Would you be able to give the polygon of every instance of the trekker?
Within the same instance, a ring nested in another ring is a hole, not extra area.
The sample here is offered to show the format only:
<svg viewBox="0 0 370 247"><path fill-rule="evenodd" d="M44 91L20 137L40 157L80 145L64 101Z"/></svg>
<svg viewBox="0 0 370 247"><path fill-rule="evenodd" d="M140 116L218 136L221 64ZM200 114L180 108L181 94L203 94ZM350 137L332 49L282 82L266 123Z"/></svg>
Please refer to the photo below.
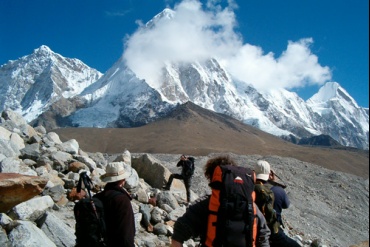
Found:
<svg viewBox="0 0 370 247"><path fill-rule="evenodd" d="M97 197L102 201L104 206L105 220L107 232L107 246L110 247L116 246L127 247L134 247L135 227L134 215L131 203L131 197L123 187L129 175L124 169L123 165L117 162L114 162L107 165L105 174L101 176L101 180L107 183L103 191L95 195ZM116 193L118 194L110 198L112 199L107 200L112 193Z"/></svg>
<svg viewBox="0 0 370 247"><path fill-rule="evenodd" d="M192 157L188 157L184 155L182 155L179 162L177 163L177 167L181 167L182 169L181 174L171 174L168 181L166 185L163 189L166 190L170 190L173 180L174 179L179 179L183 180L185 185L187 197L187 203L190 203L191 199L191 194L190 189L191 185L192 177L193 176L195 167L194 166L194 160L196 160Z"/></svg>
<svg viewBox="0 0 370 247"><path fill-rule="evenodd" d="M208 243L210 238L215 239L209 233L209 227L213 228L215 225L208 222L213 222L210 217L217 215L217 212L212 212L210 209L213 204L210 205L213 195L208 195L199 199L187 209L186 213L176 221L171 241L171 247L182 247L184 242L193 237L194 238L200 237L201 246L217 246ZM237 227L236 231L231 233L233 238L238 238L247 239L248 236L252 236L256 243L255 247L268 247L270 246L268 241L270 233L270 231L265 221L264 217L256 205L253 202L249 205L255 205L251 208L241 212L237 210L242 217L235 221L235 218L232 224L236 223ZM208 160L205 166L205 176L210 183L211 189L215 182L214 176L218 177L216 170L220 170L221 167L237 167L235 161L228 156L219 156ZM252 212L251 217L254 225L249 227L244 222L249 222L247 219L248 212ZM233 181L239 184L241 179L238 177ZM253 229L256 235L252 234L252 231L246 231L246 229ZM214 242L221 246L222 242ZM228 239L228 236L223 236L223 239ZM253 186L254 180L250 178ZM241 243L240 247L245 246L246 245ZM251 189L251 195L252 197L253 187ZM239 247L236 245L231 245L235 247ZM219 231L215 230L217 234ZM220 225L225 226L225 224Z"/></svg>
<svg viewBox="0 0 370 247"><path fill-rule="evenodd" d="M274 195L274 203L273 207L276 213L278 224L278 228L276 233L273 229L271 229L270 244L271 247L282 247L280 246L289 247L301 247L297 242L286 235L284 231L281 227L283 224L281 216L283 209L289 208L290 202L288 197L283 187L279 185L275 182L275 177L274 172L270 169L270 165L267 161L263 160L259 160L256 164L254 168L255 168L256 178L256 184L260 183L264 185L272 191Z"/></svg>

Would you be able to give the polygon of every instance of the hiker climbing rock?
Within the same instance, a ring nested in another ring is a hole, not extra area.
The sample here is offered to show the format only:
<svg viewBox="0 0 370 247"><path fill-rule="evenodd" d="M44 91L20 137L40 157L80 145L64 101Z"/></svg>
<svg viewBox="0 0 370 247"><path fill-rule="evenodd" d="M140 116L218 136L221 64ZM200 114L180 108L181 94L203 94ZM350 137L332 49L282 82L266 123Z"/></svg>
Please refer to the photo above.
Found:
<svg viewBox="0 0 370 247"><path fill-rule="evenodd" d="M281 217L282 209L286 209L290 206L290 202L288 197L284 189L286 186L279 183L275 181L275 174L271 171L269 162L263 160L259 160L254 167L256 175L256 183L255 187L256 197L256 203L265 216L266 220L271 231L270 242L270 247L278 247L282 246L287 247L299 247L300 245L295 241L287 236L284 231L281 227L282 223Z"/></svg>
<svg viewBox="0 0 370 247"><path fill-rule="evenodd" d="M188 157L184 155L182 155L179 162L177 163L177 167L181 167L182 169L181 174L171 174L168 181L166 185L163 189L168 190L170 190L172 183L173 179L179 179L183 180L185 185L187 197L187 203L190 203L191 199L191 194L190 190L192 178L195 168L194 161L196 160L192 157Z"/></svg>

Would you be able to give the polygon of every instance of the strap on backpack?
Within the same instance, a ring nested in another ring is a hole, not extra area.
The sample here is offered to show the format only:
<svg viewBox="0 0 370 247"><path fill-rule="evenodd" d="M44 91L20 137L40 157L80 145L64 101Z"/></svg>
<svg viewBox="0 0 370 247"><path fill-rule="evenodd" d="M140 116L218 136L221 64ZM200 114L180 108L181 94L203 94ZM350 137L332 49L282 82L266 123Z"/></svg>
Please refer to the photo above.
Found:
<svg viewBox="0 0 370 247"><path fill-rule="evenodd" d="M87 172L82 172L81 171L80 176L77 186L77 193L80 193L82 188L82 183L84 186L84 187L88 192L91 206L93 210L95 216L99 223L100 221L102 220L98 213L94 202L92 198L91 192L93 185L93 183L90 178L87 174ZM105 234L102 226L99 224L101 236L100 237L101 244L102 243L104 242L104 234Z"/></svg>

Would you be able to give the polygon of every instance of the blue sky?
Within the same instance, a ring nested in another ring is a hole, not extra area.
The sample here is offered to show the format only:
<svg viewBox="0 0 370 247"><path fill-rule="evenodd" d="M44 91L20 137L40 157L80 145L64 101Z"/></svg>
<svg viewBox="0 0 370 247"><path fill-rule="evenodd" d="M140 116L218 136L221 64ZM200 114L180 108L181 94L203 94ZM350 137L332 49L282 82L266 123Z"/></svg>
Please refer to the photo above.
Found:
<svg viewBox="0 0 370 247"><path fill-rule="evenodd" d="M270 87L269 83L296 91L304 100L313 95L325 81L336 81L363 107L369 107L369 0L312 0L308 1L286 0L249 0L209 1L208 8L204 0L202 7L197 0L179 1L167 0L6 0L0 0L0 65L29 54L42 45L47 45L55 52L67 57L80 59L89 66L105 73L123 54L133 67L137 66L137 73L143 77L148 76L149 64L170 59L176 60L198 58L211 54L221 59L237 78L255 83L261 87ZM177 26L163 25L154 32L149 33L139 28L166 7L176 10L180 17L176 19ZM243 63L249 67L238 67ZM163 46L167 51L162 51Z"/></svg>

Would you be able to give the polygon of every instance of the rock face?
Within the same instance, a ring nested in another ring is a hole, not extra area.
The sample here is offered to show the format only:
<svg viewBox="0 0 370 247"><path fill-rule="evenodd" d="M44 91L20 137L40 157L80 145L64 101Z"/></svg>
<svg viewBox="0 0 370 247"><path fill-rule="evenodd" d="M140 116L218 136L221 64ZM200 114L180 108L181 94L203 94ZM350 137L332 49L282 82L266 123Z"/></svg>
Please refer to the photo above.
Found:
<svg viewBox="0 0 370 247"><path fill-rule="evenodd" d="M61 142L58 135L52 132L47 133L43 127L34 128L27 126L20 116L13 112L8 111L0 121L0 218L0 246L50 246L71 247L75 245L73 208L76 201L87 195L86 191L76 193L76 186L81 172L87 172L94 183L93 194L98 192L105 185L99 178L105 171L107 163L120 162L131 176L127 180L126 188L133 197L132 207L135 214L136 228L135 245L139 247L154 246L169 246L174 222L187 211L184 202L186 198L185 188L181 181L175 179L170 191L160 190L171 174L179 171L176 165L180 155L152 154L132 154L127 150L115 155L108 155L100 153L87 153L80 149L76 140ZM284 181L287 185L287 191L293 204L284 215L286 223L285 231L296 239L304 246L362 246L368 241L369 229L369 181L359 177L329 170L293 159L274 156L262 157L257 155L251 156L238 156L230 154L239 164L250 165L262 158L268 160L274 167L274 171L284 175ZM207 160L217 154L196 157L196 165L192 189L192 201L209 193L208 181L204 178L202 169ZM199 243L195 239L190 239L184 246L193 247Z"/></svg>
<svg viewBox="0 0 370 247"><path fill-rule="evenodd" d="M42 192L46 185L48 181L46 178L35 177L12 173L0 173L0 213L6 212L15 206L20 203L28 200L38 195Z"/></svg>

